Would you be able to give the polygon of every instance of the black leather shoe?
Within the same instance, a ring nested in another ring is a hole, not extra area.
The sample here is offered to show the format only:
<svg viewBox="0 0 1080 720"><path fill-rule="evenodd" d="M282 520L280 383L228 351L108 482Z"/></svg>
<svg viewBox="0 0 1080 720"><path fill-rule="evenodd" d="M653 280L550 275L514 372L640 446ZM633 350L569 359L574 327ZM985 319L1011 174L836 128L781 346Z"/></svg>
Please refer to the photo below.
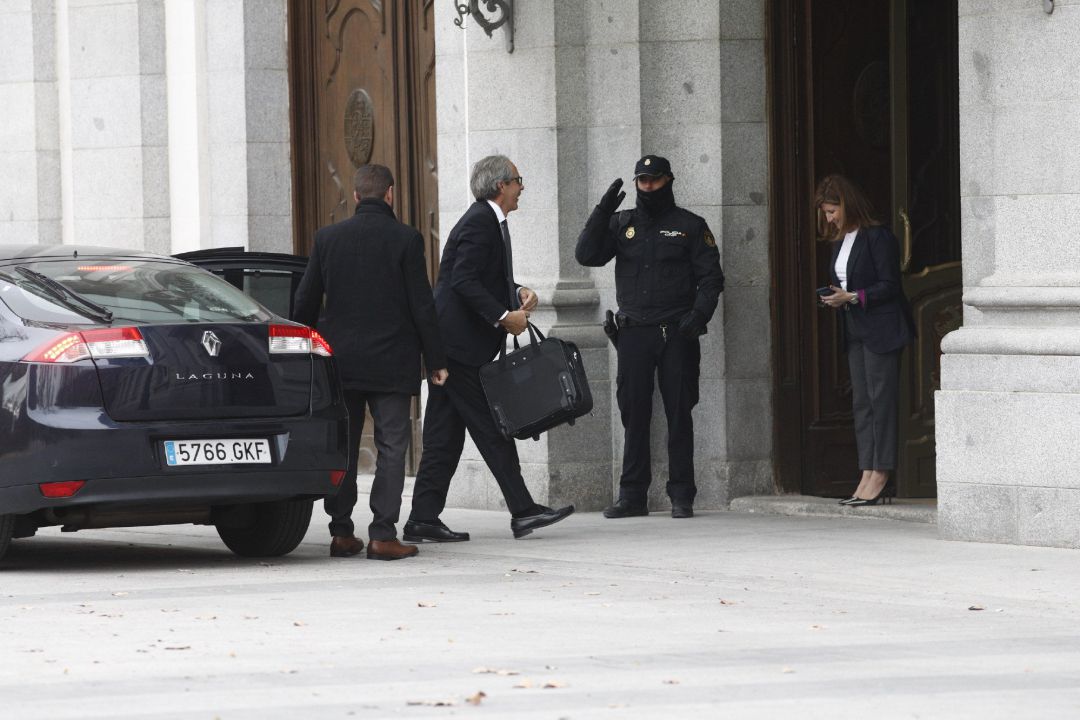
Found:
<svg viewBox="0 0 1080 720"><path fill-rule="evenodd" d="M403 528L403 540L410 542L461 542L470 540L469 533L452 531L438 519L432 522L421 522L409 520Z"/></svg>
<svg viewBox="0 0 1080 720"><path fill-rule="evenodd" d="M511 528L515 538L521 538L537 529L551 525L564 519L573 513L575 509L573 505L569 505L556 510L543 506L536 506L541 511L536 514L518 518L512 518L511 523Z"/></svg>
<svg viewBox="0 0 1080 720"><path fill-rule="evenodd" d="M620 499L604 510L603 513L604 517L610 519L641 516L647 516L649 513L646 503L638 504L625 499Z"/></svg>
<svg viewBox="0 0 1080 720"><path fill-rule="evenodd" d="M680 519L687 518L694 518L694 512L692 506L686 505L673 505L671 511L671 517Z"/></svg>

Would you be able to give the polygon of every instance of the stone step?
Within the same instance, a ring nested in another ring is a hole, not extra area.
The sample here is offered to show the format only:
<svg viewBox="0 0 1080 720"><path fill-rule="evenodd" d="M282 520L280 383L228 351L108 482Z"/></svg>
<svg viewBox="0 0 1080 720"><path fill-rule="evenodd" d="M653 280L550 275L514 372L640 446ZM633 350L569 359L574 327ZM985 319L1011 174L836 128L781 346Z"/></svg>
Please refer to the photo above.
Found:
<svg viewBox="0 0 1080 720"><path fill-rule="evenodd" d="M857 517L885 519L936 524L937 520L936 499L898 499L889 505L879 505L851 508L839 505L837 499L798 495L783 495L781 496L747 496L734 499L730 504L730 511L797 516L816 516Z"/></svg>

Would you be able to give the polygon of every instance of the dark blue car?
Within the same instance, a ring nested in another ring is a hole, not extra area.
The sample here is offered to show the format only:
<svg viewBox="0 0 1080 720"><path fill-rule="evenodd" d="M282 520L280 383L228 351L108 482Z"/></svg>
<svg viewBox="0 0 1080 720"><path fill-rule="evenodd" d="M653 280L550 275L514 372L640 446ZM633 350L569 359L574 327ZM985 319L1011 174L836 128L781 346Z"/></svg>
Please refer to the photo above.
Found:
<svg viewBox="0 0 1080 720"><path fill-rule="evenodd" d="M0 558L13 538L31 537L41 527L61 525L62 530L181 523L213 524L229 549L245 557L287 554L299 544L309 525L313 500L335 492L344 474L347 415L329 346L318 333L270 311L229 282L184 260L125 250L62 245L56 246L0 246ZM287 305L300 259L292 267L242 273L242 277L269 286Z"/></svg>

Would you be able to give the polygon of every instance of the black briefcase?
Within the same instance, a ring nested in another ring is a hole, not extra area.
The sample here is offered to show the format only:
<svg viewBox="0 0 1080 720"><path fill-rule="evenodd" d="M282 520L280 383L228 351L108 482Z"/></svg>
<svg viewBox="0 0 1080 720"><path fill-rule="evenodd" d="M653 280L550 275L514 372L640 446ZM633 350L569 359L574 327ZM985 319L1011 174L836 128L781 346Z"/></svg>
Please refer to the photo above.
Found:
<svg viewBox="0 0 1080 720"><path fill-rule="evenodd" d="M530 323L528 329L531 341L520 348L515 336L515 350L506 354L505 344L498 358L480 368L480 380L497 428L505 438L538 440L541 433L562 424L574 424L575 419L591 411L593 400L579 350L574 343L554 338L547 338Z"/></svg>

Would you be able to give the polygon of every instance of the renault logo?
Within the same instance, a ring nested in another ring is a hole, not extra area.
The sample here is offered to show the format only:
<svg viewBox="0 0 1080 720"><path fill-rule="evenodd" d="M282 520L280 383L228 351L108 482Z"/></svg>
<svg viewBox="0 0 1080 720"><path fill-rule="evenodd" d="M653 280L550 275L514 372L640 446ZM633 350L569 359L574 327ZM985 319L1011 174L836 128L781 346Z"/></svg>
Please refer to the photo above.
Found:
<svg viewBox="0 0 1080 720"><path fill-rule="evenodd" d="M222 343L221 342L214 332L208 330L203 333L201 343L211 357L216 357L219 355Z"/></svg>

